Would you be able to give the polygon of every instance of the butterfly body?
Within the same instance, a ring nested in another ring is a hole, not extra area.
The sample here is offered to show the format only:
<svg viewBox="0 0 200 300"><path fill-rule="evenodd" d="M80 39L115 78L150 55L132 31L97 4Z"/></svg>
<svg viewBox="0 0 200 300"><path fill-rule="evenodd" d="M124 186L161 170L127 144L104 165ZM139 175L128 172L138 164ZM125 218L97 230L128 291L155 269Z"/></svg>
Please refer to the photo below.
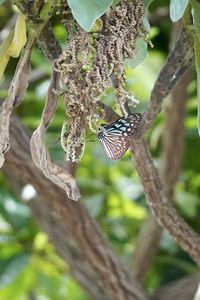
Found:
<svg viewBox="0 0 200 300"><path fill-rule="evenodd" d="M143 116L139 113L135 113L127 116L128 117L123 117L108 125L104 124L99 127L97 135L99 140L100 141L103 148L103 149L108 157L113 160L118 159L123 156L130 146L129 139L131 137L134 135L141 121L142 117Z"/></svg>

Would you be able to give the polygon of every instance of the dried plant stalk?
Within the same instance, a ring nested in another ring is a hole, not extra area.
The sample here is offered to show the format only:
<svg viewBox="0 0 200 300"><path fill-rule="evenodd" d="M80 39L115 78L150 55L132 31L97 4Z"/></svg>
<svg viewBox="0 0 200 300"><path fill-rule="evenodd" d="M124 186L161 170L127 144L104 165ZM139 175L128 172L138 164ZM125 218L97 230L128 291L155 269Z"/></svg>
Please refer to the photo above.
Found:
<svg viewBox="0 0 200 300"><path fill-rule="evenodd" d="M143 36L141 29L143 25L144 12L143 1L137 0L134 3L127 0L123 0L115 9L111 9L101 32L97 33L86 33L80 28L78 28L75 36L69 40L67 47L55 62L55 69L60 73L60 77L64 86L66 86L66 91L64 95L64 99L67 118L62 135L62 144L65 151L67 160L75 161L79 161L83 152L85 131L88 126L92 127L90 123L97 121L97 104L100 98L109 86L113 86L112 77L115 78L114 86L117 92L117 103L123 112L125 112L124 105L126 99L127 93L124 88L125 84L124 73L124 59L133 57L135 53L136 38Z"/></svg>
<svg viewBox="0 0 200 300"><path fill-rule="evenodd" d="M47 129L53 117L57 104L57 96L54 90L58 88L58 77L55 71L53 71L51 81L48 92L45 108L44 108L40 124L33 134L30 142L32 159L39 169L41 169L45 176L60 187L65 190L69 198L73 200L77 200L80 198L80 194L74 178L68 171L57 165L52 162L49 154L45 147L44 137Z"/></svg>

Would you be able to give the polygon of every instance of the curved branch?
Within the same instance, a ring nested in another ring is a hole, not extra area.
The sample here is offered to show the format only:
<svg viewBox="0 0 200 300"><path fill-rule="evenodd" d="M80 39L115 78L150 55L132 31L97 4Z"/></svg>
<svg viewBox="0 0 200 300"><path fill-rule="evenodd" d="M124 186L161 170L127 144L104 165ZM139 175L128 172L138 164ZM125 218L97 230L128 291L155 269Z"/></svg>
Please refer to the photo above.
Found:
<svg viewBox="0 0 200 300"><path fill-rule="evenodd" d="M141 137L151 126L156 117L160 112L162 108L162 103L164 98L168 95L171 90L182 76L188 67L191 66L191 60L193 56L193 38L191 33L184 28L181 31L173 49L170 53L167 59L165 64L160 72L152 90L151 94L150 103L143 117L143 121L138 129L138 137Z"/></svg>
<svg viewBox="0 0 200 300"><path fill-rule="evenodd" d="M184 250L187 251L196 263L200 266L200 236L195 232L192 229L181 217L179 217L176 211L172 206L166 194L164 194L163 189L157 170L154 165L151 157L149 151L148 146L143 137L139 140L132 140L131 145L131 150L134 154L135 167L142 181L147 200L153 214L157 220L159 224L167 230Z"/></svg>
<svg viewBox="0 0 200 300"><path fill-rule="evenodd" d="M173 200L173 195L174 187L178 179L180 172L183 150L184 152L184 138L185 130L184 125L185 113L185 109L187 98L187 89L190 78L190 74L187 72L180 80L172 91L171 96L166 105L166 123L163 136L163 151L161 159L161 166L160 175L164 184L163 187L163 191L171 203ZM155 219L150 215L146 222L145 222L139 235L133 259L133 272L136 278L141 282L145 279L145 276L151 265L157 250L162 230L158 225Z"/></svg>
<svg viewBox="0 0 200 300"><path fill-rule="evenodd" d="M57 221L61 223L68 234L73 239L80 250L101 282L106 292L110 295L111 299L122 300L144 300L148 298L142 291L138 284L131 278L129 274L124 268L109 245L107 240L102 234L97 224L90 216L84 205L81 202L75 203L67 198L65 193L43 176L41 172L34 166L31 160L29 141L30 138L28 133L17 119L13 117L11 127L11 150L6 155L6 167L17 176L21 178L24 182L32 184L36 189L41 199L53 213Z"/></svg>

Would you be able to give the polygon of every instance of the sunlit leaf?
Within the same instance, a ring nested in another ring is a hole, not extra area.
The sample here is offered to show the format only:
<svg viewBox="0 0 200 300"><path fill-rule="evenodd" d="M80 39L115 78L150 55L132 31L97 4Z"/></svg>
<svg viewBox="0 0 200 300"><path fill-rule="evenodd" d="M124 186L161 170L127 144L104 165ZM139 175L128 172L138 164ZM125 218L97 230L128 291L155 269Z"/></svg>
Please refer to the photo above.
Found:
<svg viewBox="0 0 200 300"><path fill-rule="evenodd" d="M99 17L103 15L112 3L112 0L100 0L102 1L96 0L84 0L86 1L80 0L68 0L68 3L72 11L72 13L74 17L80 25L81 27L87 31L90 31L95 22Z"/></svg>
<svg viewBox="0 0 200 300"><path fill-rule="evenodd" d="M171 0L170 3L170 17L173 22L175 22L182 18L184 13L189 0Z"/></svg>
<svg viewBox="0 0 200 300"><path fill-rule="evenodd" d="M14 31L12 30L4 41L1 43L0 48L0 80L1 78L4 73L6 67L9 61L10 57L8 54L8 50L12 42L13 37L14 33Z"/></svg>
<svg viewBox="0 0 200 300"><path fill-rule="evenodd" d="M22 49L25 45L27 41L26 32L26 22L25 24L26 17L24 14L20 14L17 19L15 26L13 39L8 50L8 55L12 57L18 57Z"/></svg>

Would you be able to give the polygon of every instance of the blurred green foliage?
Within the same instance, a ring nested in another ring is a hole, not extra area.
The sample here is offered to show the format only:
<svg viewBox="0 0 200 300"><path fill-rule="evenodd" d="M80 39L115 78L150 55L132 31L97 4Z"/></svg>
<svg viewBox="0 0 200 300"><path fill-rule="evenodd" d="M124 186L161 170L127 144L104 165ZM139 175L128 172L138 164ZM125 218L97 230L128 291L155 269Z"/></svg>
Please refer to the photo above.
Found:
<svg viewBox="0 0 200 300"><path fill-rule="evenodd" d="M88 299L82 290L68 274L68 267L56 254L53 246L49 244L47 237L37 226L32 218L30 209L14 195L5 177L0 172L0 292L0 300L23 300L27 299L50 300L60 300L65 299L84 300ZM83 197L84 201L90 212L98 221L103 231L110 240L126 266L131 264L134 248L138 233L149 212L139 179L130 162L131 158L129 152L121 159L117 161L111 161L107 159L101 147L97 141L93 141L96 137L88 131L86 150L77 173L77 178ZM199 139L196 127L196 80L192 79L189 88L186 123L186 146L181 176L175 192L176 206L180 213L194 229L198 231L200 227L200 204L198 200L200 193L200 180ZM162 23L159 28L153 28L151 33L154 49L151 49L142 64L133 69L126 67L127 89L135 94L140 103L135 110L143 112L148 103L151 89L161 67L168 52L169 37L172 26L170 20ZM147 289L151 292L164 283L172 281L196 271L196 267L192 261L175 243L168 234L164 233L160 244L160 248L145 283ZM49 82L48 76L51 70L50 65L39 49L35 48L31 55L33 72L39 70L44 73L45 80L39 80L36 85L32 82L22 105L16 109L18 115L31 131L35 129L39 122L44 104ZM58 161L64 159L64 154L59 143L53 145L59 137L65 115L61 98L60 98L55 116L47 135L46 141L53 159ZM163 131L164 119L162 113L155 123L148 136L156 164L159 168L160 160L160 142ZM12 58L6 70L6 76L0 91L0 97L4 98L7 93L7 87L15 68L17 60ZM11 7L2 4L0 8L0 29L2 30L6 23L5 15L9 18L12 13ZM61 44L64 44L66 34L63 26L56 21L54 31ZM114 91L110 88L103 100L111 106L114 101ZM166 1L154 1L150 7L152 15L159 6L164 6Z"/></svg>

